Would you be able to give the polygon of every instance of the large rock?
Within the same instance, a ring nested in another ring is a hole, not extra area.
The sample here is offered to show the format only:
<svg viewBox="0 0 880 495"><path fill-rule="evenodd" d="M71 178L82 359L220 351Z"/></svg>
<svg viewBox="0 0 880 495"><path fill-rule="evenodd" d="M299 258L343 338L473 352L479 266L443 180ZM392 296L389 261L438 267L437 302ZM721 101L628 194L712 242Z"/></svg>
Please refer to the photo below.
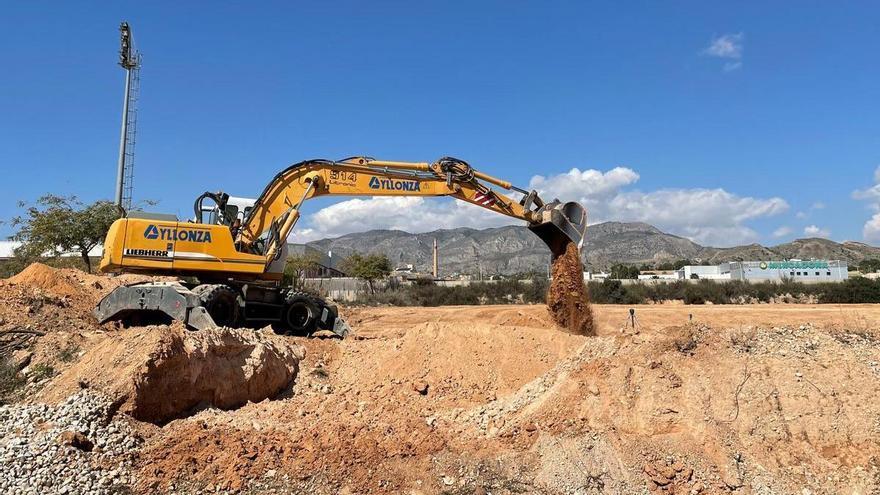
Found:
<svg viewBox="0 0 880 495"><path fill-rule="evenodd" d="M45 399L60 400L79 387L86 386L97 389L112 397L121 410L140 420L161 424L189 414L195 409L210 406L226 409L238 408L249 401L255 402L273 398L290 386L298 371L298 364L305 354L303 348L269 331L221 328L194 332L187 331L179 325L124 329L111 335L86 353L78 363L56 379L45 391Z"/></svg>

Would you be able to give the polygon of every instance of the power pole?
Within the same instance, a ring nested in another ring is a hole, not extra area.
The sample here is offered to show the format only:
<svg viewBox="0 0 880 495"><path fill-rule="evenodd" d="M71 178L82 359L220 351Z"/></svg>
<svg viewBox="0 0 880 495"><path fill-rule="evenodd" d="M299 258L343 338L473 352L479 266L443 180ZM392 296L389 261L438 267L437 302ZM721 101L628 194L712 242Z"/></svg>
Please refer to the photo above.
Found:
<svg viewBox="0 0 880 495"><path fill-rule="evenodd" d="M119 64L126 72L125 89L122 114L122 118L115 197L116 205L127 211L131 208L133 186L134 154L137 115L136 104L139 87L139 71L141 58L139 53L134 48L134 39L128 22L122 22L119 27L121 46L119 56Z"/></svg>
<svg viewBox="0 0 880 495"><path fill-rule="evenodd" d="M438 247L438 243L436 238L434 238L433 243L433 267L432 265L433 278L436 279L439 277L439 260Z"/></svg>

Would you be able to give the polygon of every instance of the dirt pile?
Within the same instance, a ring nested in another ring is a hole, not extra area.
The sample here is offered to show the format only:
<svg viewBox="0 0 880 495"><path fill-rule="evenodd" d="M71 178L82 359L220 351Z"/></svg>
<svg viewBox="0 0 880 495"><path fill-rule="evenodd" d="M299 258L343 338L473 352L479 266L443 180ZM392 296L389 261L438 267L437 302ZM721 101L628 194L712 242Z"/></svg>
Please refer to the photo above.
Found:
<svg viewBox="0 0 880 495"><path fill-rule="evenodd" d="M94 388L111 397L127 413L139 420L159 424L189 414L194 408L213 407L228 409L239 407L249 401L256 402L275 397L289 386L296 375L303 350L294 343L268 332L222 328L197 332L186 331L181 325L129 329L113 334L86 352L79 362L59 376L42 394L46 400L59 400L83 385Z"/></svg>
<svg viewBox="0 0 880 495"><path fill-rule="evenodd" d="M307 349L291 397L228 411L207 410L168 425L150 439L139 461L142 491L160 491L172 484L198 490L234 489L288 493L648 493L800 493L805 486L813 493L871 493L880 478L880 448L870 442L880 431L880 406L869 398L880 393L880 337L875 332L821 328L809 325L740 328L700 324L656 328L648 313L640 334L623 334L609 324L625 313L625 308L596 306L599 336L589 338L549 331L546 310L536 306L359 309L351 319L359 321L357 337L344 340L295 339ZM810 311L776 312L765 305L763 318L791 323L801 321ZM836 321L848 324L837 309ZM687 321L687 309L675 318Z"/></svg>
<svg viewBox="0 0 880 495"><path fill-rule="evenodd" d="M111 485L141 493L353 493L392 494L538 493L555 494L648 493L684 494L873 493L880 490L880 403L880 305L637 306L638 332L624 330L630 306L593 305L595 337L548 331L554 324L546 307L525 305L418 308L361 308L344 312L356 332L346 340L281 337L266 331L187 332L177 325L118 329L85 322L69 294L67 305L34 276L20 282L0 281L0 299L16 306L15 324L43 328L33 362L51 358L59 373L36 384L43 392L29 397L30 402L62 402L72 394L101 392L114 402L106 408L113 418L104 435L80 431L96 444L93 452L70 450L80 457L109 455L105 464L115 469L124 458L131 461ZM16 432L17 442L34 443L31 432L52 426L26 418L5 420L0 407L0 430ZM115 281L98 278L101 289L64 277L73 286L100 293ZM114 438L136 438L135 444L120 443L119 456L100 444ZM53 469L44 473L51 486L67 483ZM74 458L50 461L76 472ZM47 411L52 407L33 403L20 410ZM0 435L0 448L20 449ZM578 312L560 303L558 310L569 316ZM35 304L34 289L48 296ZM118 410L161 425L138 421ZM81 430L62 422L63 430ZM59 433L51 430L52 447Z"/></svg>
<svg viewBox="0 0 880 495"><path fill-rule="evenodd" d="M570 242L567 246L565 252L553 260L551 271L552 278L547 297L547 305L553 319L558 325L577 335L595 335L593 318L583 277L583 270L577 245Z"/></svg>

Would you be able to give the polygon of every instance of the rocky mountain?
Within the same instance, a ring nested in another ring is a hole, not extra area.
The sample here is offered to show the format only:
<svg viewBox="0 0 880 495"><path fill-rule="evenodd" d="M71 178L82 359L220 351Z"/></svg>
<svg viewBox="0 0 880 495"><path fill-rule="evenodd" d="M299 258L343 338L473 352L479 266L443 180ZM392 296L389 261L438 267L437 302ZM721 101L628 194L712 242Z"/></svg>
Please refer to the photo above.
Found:
<svg viewBox="0 0 880 495"><path fill-rule="evenodd" d="M415 234L394 230L375 230L311 242L306 245L322 253L332 252L329 263L332 267L353 252L386 254L395 266L411 264L419 271L430 272L433 240L438 239L441 275L461 273L508 274L547 269L550 254L544 243L523 226L507 226L481 230L462 228ZM606 269L615 263L645 264L684 259L714 263L743 260L820 259L839 259L854 264L866 258L880 258L880 248L857 242L848 241L843 243L817 238L801 239L771 247L753 244L728 248L705 247L685 238L666 233L647 223L605 222L588 227L583 254L585 266L594 271Z"/></svg>

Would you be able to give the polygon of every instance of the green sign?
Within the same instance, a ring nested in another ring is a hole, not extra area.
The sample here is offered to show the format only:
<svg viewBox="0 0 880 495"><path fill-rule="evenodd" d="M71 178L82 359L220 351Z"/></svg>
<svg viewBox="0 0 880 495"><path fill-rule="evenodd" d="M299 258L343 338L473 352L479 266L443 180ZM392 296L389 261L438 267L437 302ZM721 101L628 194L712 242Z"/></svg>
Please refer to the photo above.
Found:
<svg viewBox="0 0 880 495"><path fill-rule="evenodd" d="M829 269L829 264L825 261L794 261L776 262L770 261L772 262L760 262L760 269L778 269L782 270L801 269Z"/></svg>

